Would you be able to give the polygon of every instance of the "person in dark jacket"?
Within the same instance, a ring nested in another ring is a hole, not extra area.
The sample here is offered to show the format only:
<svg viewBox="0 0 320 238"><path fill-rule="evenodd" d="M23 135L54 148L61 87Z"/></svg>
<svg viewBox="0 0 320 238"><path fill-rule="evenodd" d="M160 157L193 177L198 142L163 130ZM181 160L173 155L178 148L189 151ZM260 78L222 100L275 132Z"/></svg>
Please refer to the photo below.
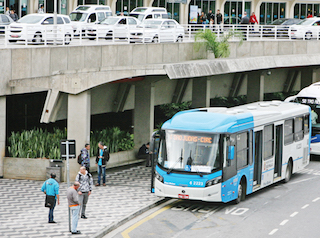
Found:
<svg viewBox="0 0 320 238"><path fill-rule="evenodd" d="M15 10L11 10L10 15L9 15L12 19L13 21L17 21L19 18L17 14L16 15Z"/></svg>
<svg viewBox="0 0 320 238"><path fill-rule="evenodd" d="M98 180L96 186L100 186L101 176L102 173L103 186L106 186L106 167L108 160L109 162L110 155L108 150L106 146L100 141L98 144L98 151L96 157L96 165L98 169Z"/></svg>
<svg viewBox="0 0 320 238"><path fill-rule="evenodd" d="M248 17L246 12L245 11L241 20L241 24L244 25L250 24L249 23L249 17ZM242 30L244 38L242 39L247 40L247 32L248 28L244 26L243 26L241 30Z"/></svg>
<svg viewBox="0 0 320 238"><path fill-rule="evenodd" d="M151 166L151 162L149 152L150 143L148 142L147 144L143 144L140 148L138 152L138 158L141 159L145 159L146 161L146 167L150 167Z"/></svg>

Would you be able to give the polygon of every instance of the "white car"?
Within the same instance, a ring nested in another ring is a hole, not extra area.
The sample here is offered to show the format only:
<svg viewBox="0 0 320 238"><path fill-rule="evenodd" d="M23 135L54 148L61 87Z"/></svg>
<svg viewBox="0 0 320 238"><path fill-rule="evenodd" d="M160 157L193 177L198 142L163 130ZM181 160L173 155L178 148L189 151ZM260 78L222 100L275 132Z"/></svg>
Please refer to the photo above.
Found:
<svg viewBox="0 0 320 238"><path fill-rule="evenodd" d="M172 19L147 19L135 29L130 31L130 42L152 42L156 43L161 42L182 42L184 37L184 29L179 23Z"/></svg>
<svg viewBox="0 0 320 238"><path fill-rule="evenodd" d="M130 30L136 28L136 26L140 24L141 22L137 19L133 17L125 16L116 16L112 17L109 17L87 30L87 35L90 40L92 40L96 39L96 35L98 32L98 37L101 38L105 38L106 40L110 40L114 38L123 39L127 38L130 34Z"/></svg>
<svg viewBox="0 0 320 238"><path fill-rule="evenodd" d="M320 18L315 17L313 18L308 18L295 25L292 26L289 32L289 33L291 36L291 38L303 38L307 40L309 40L313 38L315 39L319 38L320 34Z"/></svg>
<svg viewBox="0 0 320 238"><path fill-rule="evenodd" d="M73 30L69 16L57 14L57 29L55 34L54 25L54 14L30 14L23 17L16 22L10 24L8 38L9 42L25 41L30 42L41 43L45 41L52 41L55 39L60 42L63 41L67 44L71 42L73 34Z"/></svg>

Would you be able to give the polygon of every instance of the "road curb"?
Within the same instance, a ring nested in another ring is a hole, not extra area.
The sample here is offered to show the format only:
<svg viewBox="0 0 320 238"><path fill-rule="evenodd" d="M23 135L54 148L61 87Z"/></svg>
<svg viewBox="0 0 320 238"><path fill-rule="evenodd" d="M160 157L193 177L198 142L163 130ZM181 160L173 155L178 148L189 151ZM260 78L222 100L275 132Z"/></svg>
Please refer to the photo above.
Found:
<svg viewBox="0 0 320 238"><path fill-rule="evenodd" d="M160 200L141 209L130 214L124 218L119 221L113 223L93 235L93 238L101 238L112 231L129 221L135 218L148 210L166 202L167 201L171 199L169 198L164 198Z"/></svg>

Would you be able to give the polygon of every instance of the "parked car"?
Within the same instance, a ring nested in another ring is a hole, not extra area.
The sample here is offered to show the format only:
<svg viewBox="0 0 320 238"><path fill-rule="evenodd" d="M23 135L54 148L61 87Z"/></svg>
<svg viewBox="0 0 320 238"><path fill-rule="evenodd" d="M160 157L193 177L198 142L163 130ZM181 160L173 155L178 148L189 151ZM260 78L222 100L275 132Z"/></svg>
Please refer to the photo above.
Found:
<svg viewBox="0 0 320 238"><path fill-rule="evenodd" d="M145 20L146 19L156 19L160 18L167 19L169 18L166 8L160 7L137 7L130 12L130 16L135 17L141 21L141 22Z"/></svg>
<svg viewBox="0 0 320 238"><path fill-rule="evenodd" d="M277 37L288 37L288 32L291 25L293 25L297 24L302 21L302 19L294 18L279 18L271 23L270 25L263 26L263 36L270 36L274 37L275 35L275 33L277 33Z"/></svg>
<svg viewBox="0 0 320 238"><path fill-rule="evenodd" d="M74 29L74 34L76 35L80 35L80 31L82 31L82 33L85 33L87 24L88 25L92 25L94 24L102 21L110 16L112 16L112 12L110 7L109 6L99 5L80 5L72 11L69 15Z"/></svg>
<svg viewBox="0 0 320 238"><path fill-rule="evenodd" d="M123 39L128 38L129 34L130 34L130 30L136 28L136 26L140 24L141 22L137 19L133 17L123 16L113 16L115 17L110 17L87 29L87 35L90 40L92 40L96 39L96 37L97 33L99 38L105 38L106 40L110 40L114 38Z"/></svg>
<svg viewBox="0 0 320 238"><path fill-rule="evenodd" d="M0 34L4 34L5 32L5 26L7 26L12 23L14 22L10 16L4 14L0 14Z"/></svg>
<svg viewBox="0 0 320 238"><path fill-rule="evenodd" d="M182 42L184 37L184 28L176 21L172 19L147 19L135 29L130 31L130 42L152 42L156 43L161 42Z"/></svg>
<svg viewBox="0 0 320 238"><path fill-rule="evenodd" d="M316 17L312 18L308 18L303 20L299 23L295 25L292 26L291 29L288 34L292 35L291 36L291 38L304 38L307 40L309 40L313 38L317 39L320 35L320 18Z"/></svg>
<svg viewBox="0 0 320 238"><path fill-rule="evenodd" d="M30 42L41 43L44 41L52 41L55 39L54 26L54 14L30 14L23 17L16 22L10 24L8 38L9 42L26 41ZM72 40L73 30L69 16L57 14L57 27L56 40L61 41L65 40L65 44L69 44Z"/></svg>

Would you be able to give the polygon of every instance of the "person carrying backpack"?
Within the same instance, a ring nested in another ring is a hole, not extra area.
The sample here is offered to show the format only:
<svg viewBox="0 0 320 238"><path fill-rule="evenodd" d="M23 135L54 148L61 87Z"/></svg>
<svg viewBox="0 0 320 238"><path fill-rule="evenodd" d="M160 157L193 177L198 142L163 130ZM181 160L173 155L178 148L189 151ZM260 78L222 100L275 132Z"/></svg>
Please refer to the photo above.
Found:
<svg viewBox="0 0 320 238"><path fill-rule="evenodd" d="M86 219L87 219L86 215L85 214L86 209L86 205L88 201L89 196L91 195L93 184L93 180L92 176L86 169L86 167L82 166L76 177L75 181L79 182L80 184L80 186L78 190L78 195L79 199L80 209L81 218Z"/></svg>
<svg viewBox="0 0 320 238"><path fill-rule="evenodd" d="M90 156L89 152L90 148L90 144L88 143L86 143L84 148L82 149L78 159L78 163L82 166L85 167L89 174L90 172Z"/></svg>

